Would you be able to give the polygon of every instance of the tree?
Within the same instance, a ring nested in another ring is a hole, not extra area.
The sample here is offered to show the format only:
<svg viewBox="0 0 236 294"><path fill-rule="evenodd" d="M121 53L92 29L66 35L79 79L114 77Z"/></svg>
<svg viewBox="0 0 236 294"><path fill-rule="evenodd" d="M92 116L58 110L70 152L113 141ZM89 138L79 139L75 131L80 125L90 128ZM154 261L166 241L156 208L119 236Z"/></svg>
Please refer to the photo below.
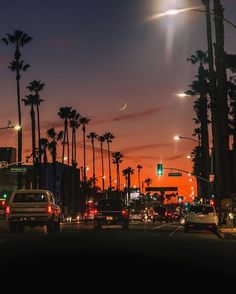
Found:
<svg viewBox="0 0 236 294"><path fill-rule="evenodd" d="M140 195L141 193L141 183L140 174L141 170L143 167L141 165L137 165L138 172L138 176L139 190Z"/></svg>
<svg viewBox="0 0 236 294"><path fill-rule="evenodd" d="M49 143L49 142L47 138L41 138L39 143L41 147L41 151L43 158L43 185L42 185L45 190L47 186L47 165L48 161L47 156L47 151Z"/></svg>
<svg viewBox="0 0 236 294"><path fill-rule="evenodd" d="M32 147L33 165L33 170L34 168L33 175L33 188L37 188L36 173L35 167L36 157L36 153L35 136L35 114L34 107L36 104L36 96L31 94L28 94L25 99L22 99L22 101L24 101L25 106L30 106L31 127L32 135Z"/></svg>
<svg viewBox="0 0 236 294"><path fill-rule="evenodd" d="M121 190L120 189L120 169L119 167L123 160L122 161L123 155L123 154L119 152L113 152L112 155L113 160L112 161L115 165L116 163L117 173L117 191Z"/></svg>
<svg viewBox="0 0 236 294"><path fill-rule="evenodd" d="M208 79L208 71L203 66L208 63L208 57L207 52L203 52L202 50L197 50L195 55L191 55L191 57L187 60L194 64L199 64L198 71L198 75L196 75L196 80L194 80L190 86L190 90L186 91L187 94L194 97L199 96L194 102L194 109L196 114L196 118L194 118L194 121L199 127L195 129L194 135L198 135L199 147L199 152L193 153L200 156L196 159L200 161L200 166L199 175L206 179L209 179L210 168L209 147L209 139L208 126L209 122L208 117ZM203 197L210 198L210 191L208 182L199 182L200 191L202 195L207 195Z"/></svg>
<svg viewBox="0 0 236 294"><path fill-rule="evenodd" d="M63 135L64 133L62 144L62 164L64 164L65 156L65 145L67 145L67 150L68 166L70 161L69 143L68 125L69 120L75 116L75 110L72 110L72 107L60 107L58 114L59 117L64 120L64 128Z"/></svg>
<svg viewBox="0 0 236 294"><path fill-rule="evenodd" d="M104 194L105 186L105 180L104 169L104 165L103 150L103 144L105 141L105 140L104 136L98 136L98 140L100 143L101 156L102 170L102 190Z"/></svg>
<svg viewBox="0 0 236 294"><path fill-rule="evenodd" d="M92 147L93 157L93 178L94 180L93 185L95 188L95 177L96 179L95 172L95 153L94 140L99 136L94 132L90 132L87 136L87 138L91 140Z"/></svg>
<svg viewBox="0 0 236 294"><path fill-rule="evenodd" d="M128 167L121 172L123 172L123 176L127 177L128 187L128 203L130 203L130 196L131 180L131 175L135 174L134 173L134 169L130 167Z"/></svg>
<svg viewBox="0 0 236 294"><path fill-rule="evenodd" d="M103 135L107 143L108 151L108 158L109 174L109 189L111 192L112 186L111 171L111 166L110 151L110 144L115 137L109 132L107 132Z"/></svg>
<svg viewBox="0 0 236 294"><path fill-rule="evenodd" d="M15 30L12 35L10 34L6 34L6 37L1 39L5 44L6 45L13 45L15 50L13 59L10 63L9 68L12 71L16 73L17 93L17 97L18 119L18 125L21 126L21 127L18 131L18 165L21 165L22 159L22 130L21 111L21 106L20 102L21 96L20 91L20 87L21 71L25 71L29 68L29 64L25 64L24 60L22 59L21 48L27 44L32 40L32 37L22 31L18 30ZM18 173L17 182L18 189L22 189L22 178L21 173Z"/></svg>
<svg viewBox="0 0 236 294"><path fill-rule="evenodd" d="M80 120L80 124L82 125L83 137L83 150L84 156L83 173L83 181L86 182L86 146L85 142L86 134L86 125L89 123L90 119L86 117L81 117Z"/></svg>
<svg viewBox="0 0 236 294"><path fill-rule="evenodd" d="M48 130L47 131L47 135L49 139L48 148L52 157L52 163L53 167L52 174L52 180L53 194L56 195L56 166L57 148L58 142L62 140L63 136L63 131L61 131L58 133L57 134L54 128L55 127L53 127Z"/></svg>

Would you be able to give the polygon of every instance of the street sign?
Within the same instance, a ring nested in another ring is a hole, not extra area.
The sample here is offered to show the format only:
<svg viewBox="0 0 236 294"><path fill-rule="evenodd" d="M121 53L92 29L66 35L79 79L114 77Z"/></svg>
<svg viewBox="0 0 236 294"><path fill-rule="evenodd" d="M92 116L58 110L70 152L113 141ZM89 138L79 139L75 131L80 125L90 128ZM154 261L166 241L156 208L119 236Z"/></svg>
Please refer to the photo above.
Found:
<svg viewBox="0 0 236 294"><path fill-rule="evenodd" d="M178 172L172 172L168 173L168 176L182 176L182 173Z"/></svg>
<svg viewBox="0 0 236 294"><path fill-rule="evenodd" d="M13 167L9 170L12 172L17 173L26 173L27 172L27 168L23 167Z"/></svg>

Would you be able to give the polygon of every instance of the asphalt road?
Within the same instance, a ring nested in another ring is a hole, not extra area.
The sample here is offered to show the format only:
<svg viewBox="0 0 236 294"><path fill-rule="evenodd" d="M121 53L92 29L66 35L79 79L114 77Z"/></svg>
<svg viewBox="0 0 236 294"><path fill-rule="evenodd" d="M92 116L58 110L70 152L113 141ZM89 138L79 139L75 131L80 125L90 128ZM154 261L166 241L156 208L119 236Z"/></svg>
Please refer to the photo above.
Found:
<svg viewBox="0 0 236 294"><path fill-rule="evenodd" d="M47 234L45 228L26 229L25 233L8 234L6 226L0 224L0 250L1 268L6 272L16 267L21 269L22 273L27 269L28 275L33 270L41 268L64 279L68 273L78 275L78 279L112 279L117 276L121 280L125 277L130 281L134 279L138 281L151 280L181 282L181 285L191 281L199 283L205 280L209 283L216 283L218 288L231 286L231 278L236 278L236 240L221 239L216 235L206 231L193 231L189 233L183 233L183 227L177 223L132 223L128 231L115 227L106 227L99 231L94 231L92 223L78 223L63 223L60 233ZM174 286L171 283L168 287Z"/></svg>

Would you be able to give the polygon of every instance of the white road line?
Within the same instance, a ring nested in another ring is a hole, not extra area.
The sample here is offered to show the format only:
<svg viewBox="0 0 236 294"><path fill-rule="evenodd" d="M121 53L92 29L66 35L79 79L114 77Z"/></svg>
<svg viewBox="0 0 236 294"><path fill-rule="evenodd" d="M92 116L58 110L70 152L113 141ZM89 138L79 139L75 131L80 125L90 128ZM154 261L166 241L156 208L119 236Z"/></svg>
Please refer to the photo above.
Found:
<svg viewBox="0 0 236 294"><path fill-rule="evenodd" d="M171 232L169 236L172 237L173 237L176 232L182 228L182 226L179 226L175 231Z"/></svg>
<svg viewBox="0 0 236 294"><path fill-rule="evenodd" d="M156 230L163 227L167 226L167 224L163 224L165 225L160 225L150 230L145 230L139 233L138 235L141 235L148 232Z"/></svg>

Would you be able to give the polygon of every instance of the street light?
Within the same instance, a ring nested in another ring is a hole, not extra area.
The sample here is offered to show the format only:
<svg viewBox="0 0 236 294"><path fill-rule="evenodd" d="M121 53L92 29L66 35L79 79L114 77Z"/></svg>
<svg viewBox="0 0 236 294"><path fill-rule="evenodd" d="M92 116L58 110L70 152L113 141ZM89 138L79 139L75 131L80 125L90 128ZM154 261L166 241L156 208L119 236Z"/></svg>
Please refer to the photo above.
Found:
<svg viewBox="0 0 236 294"><path fill-rule="evenodd" d="M191 11L196 12L206 13L207 12L203 9L198 8L200 7L187 7L189 8L179 9L174 9L168 10L162 13L159 13L151 17L150 20L153 20L162 17L167 16L171 16L176 15L180 13ZM215 17L222 19L230 25L235 29L236 29L236 25L227 19L223 17L219 17L221 16L215 14L215 13L208 12L208 14L209 14Z"/></svg>

